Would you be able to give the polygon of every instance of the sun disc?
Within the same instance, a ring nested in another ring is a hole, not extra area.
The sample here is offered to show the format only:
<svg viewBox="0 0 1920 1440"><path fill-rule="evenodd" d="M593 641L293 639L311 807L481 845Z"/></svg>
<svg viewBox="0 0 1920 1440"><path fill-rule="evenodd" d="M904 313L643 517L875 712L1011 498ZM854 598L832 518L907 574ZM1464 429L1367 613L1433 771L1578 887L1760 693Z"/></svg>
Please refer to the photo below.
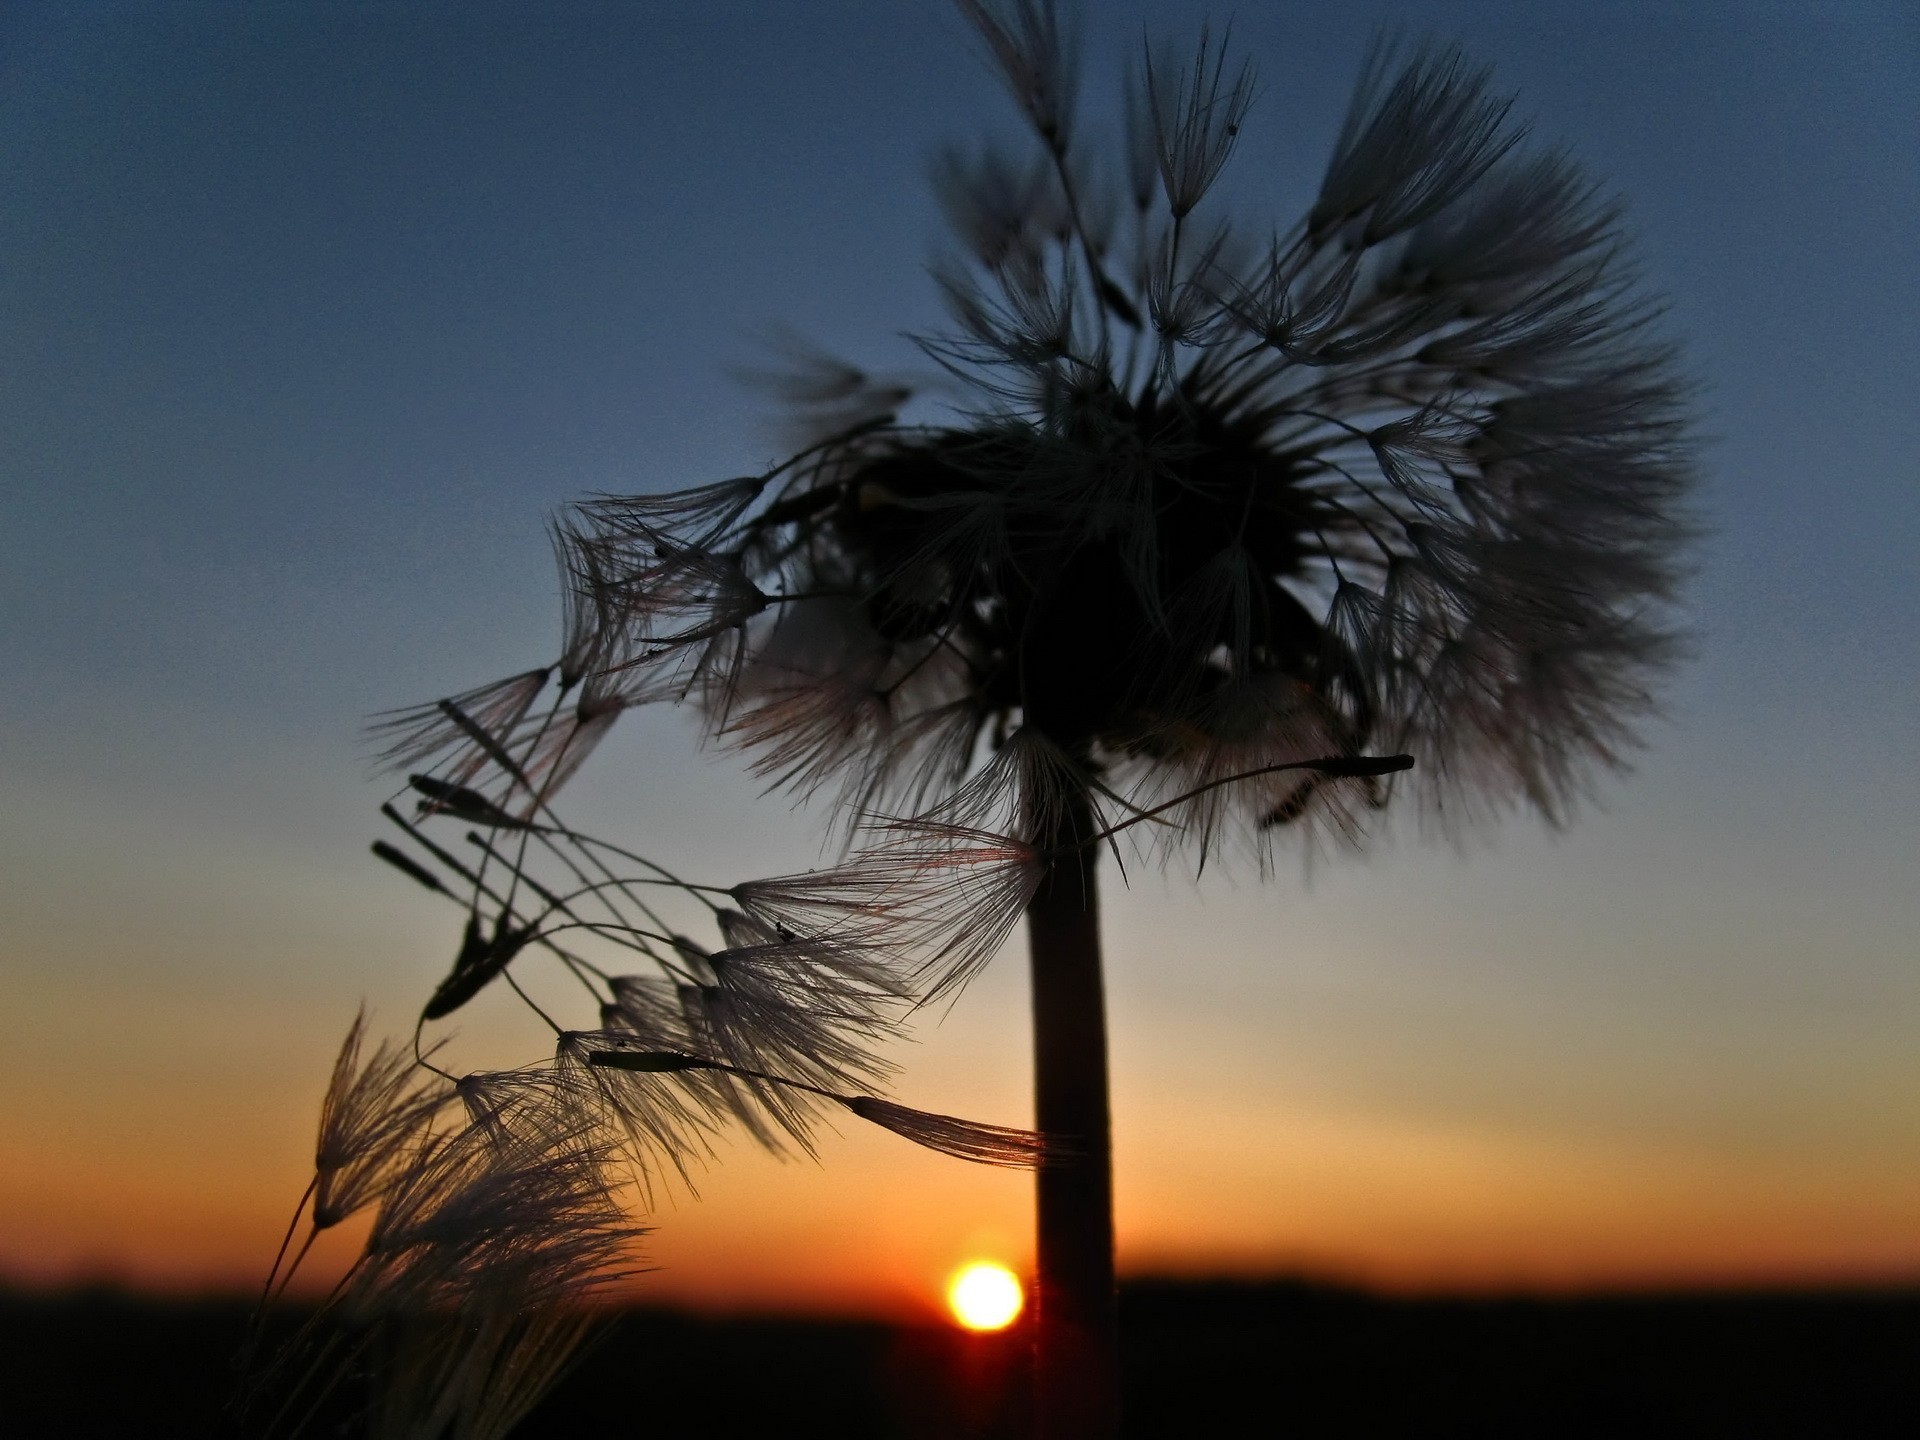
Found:
<svg viewBox="0 0 1920 1440"><path fill-rule="evenodd" d="M1024 1303L1022 1286L1017 1276L1005 1266L991 1262L974 1262L963 1267L953 1276L948 1288L948 1300L955 1317L963 1327L977 1331L991 1331L1005 1328L1019 1315Z"/></svg>

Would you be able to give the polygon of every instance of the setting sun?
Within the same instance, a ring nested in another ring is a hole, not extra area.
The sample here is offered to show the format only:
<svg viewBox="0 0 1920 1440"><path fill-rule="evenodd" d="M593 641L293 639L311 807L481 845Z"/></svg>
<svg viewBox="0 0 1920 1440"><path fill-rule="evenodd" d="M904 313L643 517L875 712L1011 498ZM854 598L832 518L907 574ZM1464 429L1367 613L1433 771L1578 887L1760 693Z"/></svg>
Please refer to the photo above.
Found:
<svg viewBox="0 0 1920 1440"><path fill-rule="evenodd" d="M1011 1323L1021 1311L1024 1301L1022 1286L1017 1276L1004 1266L991 1262L973 1262L957 1271L948 1287L948 1301L957 1320L966 1328L978 1331L1000 1330Z"/></svg>

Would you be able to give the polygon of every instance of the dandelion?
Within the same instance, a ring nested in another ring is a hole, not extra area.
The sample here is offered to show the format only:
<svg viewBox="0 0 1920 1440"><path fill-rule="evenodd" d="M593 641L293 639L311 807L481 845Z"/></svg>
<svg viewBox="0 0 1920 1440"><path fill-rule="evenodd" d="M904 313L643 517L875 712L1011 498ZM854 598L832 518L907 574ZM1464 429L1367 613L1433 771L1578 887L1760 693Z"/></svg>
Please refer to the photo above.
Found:
<svg viewBox="0 0 1920 1440"><path fill-rule="evenodd" d="M1074 28L1048 0L959 1L1032 133L1032 155L949 150L935 169L940 198L969 257L936 272L952 324L921 347L969 396L952 412L905 420L916 394L807 351L771 387L792 405L806 447L766 473L668 495L592 497L554 526L567 598L556 664L382 722L386 760L418 771L425 812L483 827L470 865L391 811L415 847L379 853L467 909L465 937L425 1019L451 1014L535 953L557 957L596 998L599 1032L556 1031L564 1090L677 1168L700 1147L695 1134L729 1113L770 1144L805 1144L817 1109L832 1105L953 1155L1037 1165L1039 1419L1048 1436L1111 1436L1117 1427L1110 1170L1097 863L1129 846L1203 866L1226 843L1268 865L1283 840L1355 846L1401 809L1449 831L1516 807L1562 823L1601 774L1621 766L1676 646L1672 622L1694 472L1684 388L1625 255L1617 210L1561 152L1531 153L1488 73L1448 47L1374 48L1309 211L1289 228L1235 220L1216 193L1253 110L1254 74L1205 32L1185 65L1157 50L1131 69L1122 187L1100 182L1078 122ZM724 886L696 885L560 823L553 797L604 730L634 705L685 701L768 781L802 795L833 788L846 858L825 870ZM910 1004L955 992L1025 918L1032 969L1038 1138L909 1110L866 1094L874 1045ZM690 941L672 906L702 911L721 943ZM593 945L654 966L651 978L588 957Z"/></svg>

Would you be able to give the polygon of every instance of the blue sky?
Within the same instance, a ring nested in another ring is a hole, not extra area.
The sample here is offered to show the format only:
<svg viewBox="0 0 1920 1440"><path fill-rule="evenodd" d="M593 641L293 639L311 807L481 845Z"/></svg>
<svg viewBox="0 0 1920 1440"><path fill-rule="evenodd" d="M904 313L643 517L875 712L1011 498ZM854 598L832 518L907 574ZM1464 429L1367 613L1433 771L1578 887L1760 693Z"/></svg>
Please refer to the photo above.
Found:
<svg viewBox="0 0 1920 1440"><path fill-rule="evenodd" d="M778 455L762 402L729 378L782 325L881 369L916 363L903 332L938 322L925 266L941 237L924 170L940 143L1013 128L1011 110L944 5L14 5L0 21L0 494L1 695L0 1172L0 1268L202 1282L247 1274L297 1190L312 1107L331 1049L362 995L398 1024L437 975L452 941L439 915L365 857L385 788L366 771L363 717L544 661L558 622L542 518L585 490L661 490L757 469ZM1564 837L1517 819L1456 852L1402 835L1377 858L1273 877L1142 879L1111 915L1123 1263L1252 1268L1305 1265L1414 1283L1601 1283L1655 1275L1920 1274L1920 902L1918 898L1920 593L1913 235L1920 230L1917 21L1901 4L1162 5L1104 5L1089 42L1090 103L1141 28L1184 37L1210 12L1261 67L1261 97L1224 182L1240 213L1285 224L1311 190L1369 33L1384 22L1464 42L1535 123L1627 198L1641 262L1700 385L1708 529L1689 594L1697 641L1636 768ZM924 1198L953 1191L1017 1252L1023 1193L852 1138L815 1174L739 1155L658 1238L685 1294L873 1296L937 1253L971 1223ZM576 805L591 824L733 878L811 862L819 830L661 716L603 750ZM907 1058L902 1098L1014 1121L1025 1115L1020 967L1009 954ZM506 1018L475 1022L475 1050L525 1039ZM852 1229L876 1236L857 1262L819 1260ZM922 1206L921 1227L874 1219Z"/></svg>

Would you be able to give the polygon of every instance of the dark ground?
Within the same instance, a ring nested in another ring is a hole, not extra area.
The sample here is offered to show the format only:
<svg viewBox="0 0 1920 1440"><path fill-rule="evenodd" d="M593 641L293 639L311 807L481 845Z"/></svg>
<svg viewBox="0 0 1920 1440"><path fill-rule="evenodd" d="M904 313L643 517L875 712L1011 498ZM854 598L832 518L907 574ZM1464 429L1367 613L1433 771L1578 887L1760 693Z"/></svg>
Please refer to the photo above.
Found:
<svg viewBox="0 0 1920 1440"><path fill-rule="evenodd" d="M1392 1300L1291 1283L1211 1285L1134 1282L1123 1297L1130 1436L1688 1437L1920 1437L1920 1292L1543 1300ZM516 1440L620 1440L627 1436L773 1440L920 1440L1017 1435L1024 1378L1022 1337L793 1320L710 1320L638 1310L620 1318L542 1408L515 1433ZM13 1439L232 1435L218 1423L245 1308L231 1303L174 1304L87 1292L59 1297L0 1295L0 1434Z"/></svg>

